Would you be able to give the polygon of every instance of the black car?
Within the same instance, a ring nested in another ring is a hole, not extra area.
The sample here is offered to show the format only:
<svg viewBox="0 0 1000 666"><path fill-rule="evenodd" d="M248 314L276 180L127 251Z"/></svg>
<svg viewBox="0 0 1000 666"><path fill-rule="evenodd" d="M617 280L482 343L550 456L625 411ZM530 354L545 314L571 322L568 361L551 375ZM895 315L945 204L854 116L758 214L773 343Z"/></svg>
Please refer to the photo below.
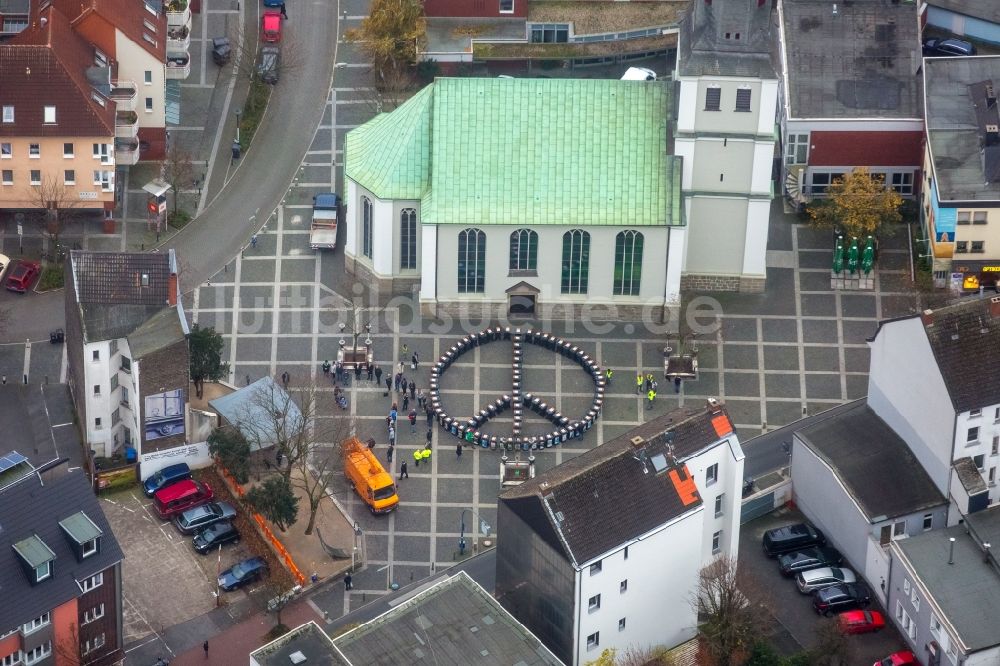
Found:
<svg viewBox="0 0 1000 666"><path fill-rule="evenodd" d="M929 38L924 40L923 45L923 55L929 57L971 56L976 54L976 49L974 45L967 41L953 38Z"/></svg>
<svg viewBox="0 0 1000 666"><path fill-rule="evenodd" d="M836 612L858 608L866 608L871 602L869 591L862 583L844 583L814 591L813 596L813 608L819 614L829 616Z"/></svg>
<svg viewBox="0 0 1000 666"><path fill-rule="evenodd" d="M251 582L258 580L268 572L268 568L266 563L261 557L252 557L240 562L219 574L218 579L218 584L221 589L225 591L231 591Z"/></svg>
<svg viewBox="0 0 1000 666"><path fill-rule="evenodd" d="M211 549L227 543L231 543L238 544L240 537L239 533L230 521L220 521L209 526L198 533L192 540L194 549L201 554L205 554Z"/></svg>
<svg viewBox="0 0 1000 666"><path fill-rule="evenodd" d="M280 58L280 48L273 46L266 46L261 48L257 70L262 82L273 85L277 83L279 78Z"/></svg>
<svg viewBox="0 0 1000 666"><path fill-rule="evenodd" d="M782 555L778 558L780 571L783 576L790 577L800 572L822 567L836 567L842 563L843 557L836 549L828 546L815 546Z"/></svg>
<svg viewBox="0 0 1000 666"><path fill-rule="evenodd" d="M222 66L226 64L230 61L232 51L229 39L225 37L212 38L212 56L214 61L218 66Z"/></svg>
<svg viewBox="0 0 1000 666"><path fill-rule="evenodd" d="M785 553L797 551L810 546L824 545L826 540L821 531L811 525L803 523L784 526L766 531L762 540L762 546L766 555L773 558Z"/></svg>

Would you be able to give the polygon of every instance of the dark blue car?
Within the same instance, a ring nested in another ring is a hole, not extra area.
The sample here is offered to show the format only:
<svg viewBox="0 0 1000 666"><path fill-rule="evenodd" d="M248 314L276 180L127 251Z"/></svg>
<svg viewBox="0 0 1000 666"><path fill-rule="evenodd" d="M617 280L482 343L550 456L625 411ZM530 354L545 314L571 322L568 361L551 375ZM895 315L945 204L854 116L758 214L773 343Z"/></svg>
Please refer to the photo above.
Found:
<svg viewBox="0 0 1000 666"><path fill-rule="evenodd" d="M242 561L222 572L218 578L218 584L221 589L225 591L230 591L238 588L250 582L258 580L262 577L267 574L268 568L266 563L261 557L253 557Z"/></svg>
<svg viewBox="0 0 1000 666"><path fill-rule="evenodd" d="M152 497L158 491L168 486L183 480L191 478L191 471L189 467L186 463L177 463L163 468L146 479L143 483L144 491L147 497Z"/></svg>

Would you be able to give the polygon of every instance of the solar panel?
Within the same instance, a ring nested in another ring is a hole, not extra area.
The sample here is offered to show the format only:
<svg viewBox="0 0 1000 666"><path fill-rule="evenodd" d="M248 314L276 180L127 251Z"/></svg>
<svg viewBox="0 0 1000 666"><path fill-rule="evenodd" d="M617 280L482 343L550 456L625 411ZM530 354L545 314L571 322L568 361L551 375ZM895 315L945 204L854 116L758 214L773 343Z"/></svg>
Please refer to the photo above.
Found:
<svg viewBox="0 0 1000 666"><path fill-rule="evenodd" d="M28 460L25 456L15 451L0 457L0 473L4 472Z"/></svg>

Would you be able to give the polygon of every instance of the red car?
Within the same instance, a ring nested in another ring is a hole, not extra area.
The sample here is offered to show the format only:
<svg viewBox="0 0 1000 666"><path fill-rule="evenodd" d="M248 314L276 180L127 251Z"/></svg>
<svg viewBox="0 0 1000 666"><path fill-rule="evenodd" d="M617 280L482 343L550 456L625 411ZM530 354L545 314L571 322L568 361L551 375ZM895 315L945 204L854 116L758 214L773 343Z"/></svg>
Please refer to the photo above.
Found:
<svg viewBox="0 0 1000 666"><path fill-rule="evenodd" d="M877 611L859 610L853 610L840 613L838 616L838 622L842 632L846 634L857 634L873 632L877 632L884 628L885 624L885 620L882 614Z"/></svg>
<svg viewBox="0 0 1000 666"><path fill-rule="evenodd" d="M281 17L280 12L273 10L266 10L261 19L261 38L263 42L276 43L281 40Z"/></svg>
<svg viewBox="0 0 1000 666"><path fill-rule="evenodd" d="M910 650L903 650L892 654L885 658L877 662L872 666L919 666L915 656Z"/></svg>
<svg viewBox="0 0 1000 666"><path fill-rule="evenodd" d="M10 270L9 274L6 281L6 289L13 292L24 293L30 289L33 282L40 272L40 264L36 262L18 260Z"/></svg>

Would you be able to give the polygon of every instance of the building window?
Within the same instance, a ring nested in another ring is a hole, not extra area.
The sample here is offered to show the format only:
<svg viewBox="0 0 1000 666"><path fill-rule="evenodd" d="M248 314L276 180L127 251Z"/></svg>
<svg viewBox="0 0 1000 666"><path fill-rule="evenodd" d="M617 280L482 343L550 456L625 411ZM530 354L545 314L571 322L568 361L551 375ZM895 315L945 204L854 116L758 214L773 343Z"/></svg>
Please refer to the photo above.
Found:
<svg viewBox="0 0 1000 666"><path fill-rule="evenodd" d="M83 543L81 547L82 558L85 558L98 552L97 539L95 538L90 540Z"/></svg>
<svg viewBox="0 0 1000 666"><path fill-rule="evenodd" d="M103 572L100 572L91 577L83 580L80 584L81 590L85 593L103 585Z"/></svg>
<svg viewBox="0 0 1000 666"><path fill-rule="evenodd" d="M152 83L152 71L150 70L145 70L144 73L144 84L147 85L151 85Z"/></svg>
<svg viewBox="0 0 1000 666"><path fill-rule="evenodd" d="M589 572L591 576L592 576L602 571L602 561L598 561L590 565Z"/></svg>
<svg viewBox="0 0 1000 666"><path fill-rule="evenodd" d="M587 636L587 649L590 650L599 647L599 632L595 632Z"/></svg>
<svg viewBox="0 0 1000 666"><path fill-rule="evenodd" d="M15 666L22 663L22 653L19 649L0 659L0 666ZM4 636L0 636L1 639Z"/></svg>
<svg viewBox="0 0 1000 666"><path fill-rule="evenodd" d="M29 174L30 180L30 185L37 186L41 185L41 174L40 170L30 170Z"/></svg>
<svg viewBox="0 0 1000 666"><path fill-rule="evenodd" d="M939 637L942 627L940 621L932 612L930 620L930 629L935 638Z"/></svg>
<svg viewBox="0 0 1000 666"><path fill-rule="evenodd" d="M12 144L8 142L3 142L5 143L0 143L0 158L5 159L12 159Z"/></svg>
<svg viewBox="0 0 1000 666"><path fill-rule="evenodd" d="M28 18L11 17L13 18L4 18L3 20L1 32L7 35L15 34L22 31L28 27ZM9 666L6 664L2 664L2 666Z"/></svg>
<svg viewBox="0 0 1000 666"><path fill-rule="evenodd" d="M34 158L40 158L40 143L29 143L29 157Z"/></svg>
<svg viewBox="0 0 1000 666"><path fill-rule="evenodd" d="M98 159L103 163L110 161L110 145L105 143L92 143L92 155L94 159Z"/></svg>
<svg viewBox="0 0 1000 666"><path fill-rule="evenodd" d="M992 441L991 450L991 455L998 455L998 450L1000 450L1000 436L994 436Z"/></svg>
<svg viewBox="0 0 1000 666"><path fill-rule="evenodd" d="M64 158L72 158L75 156L74 143L64 143L63 150L64 154Z"/></svg>
<svg viewBox="0 0 1000 666"><path fill-rule="evenodd" d="M368 197L362 196L362 203L363 241L363 255L369 259L373 259L373 205Z"/></svg>
<svg viewBox="0 0 1000 666"><path fill-rule="evenodd" d="M105 636L103 632L97 636L84 642L85 643L81 646L83 654L88 654L104 646L105 642Z"/></svg>
<svg viewBox="0 0 1000 666"><path fill-rule="evenodd" d="M976 466L981 472L984 471L985 455L981 454L980 455L974 456L973 460Z"/></svg>
<svg viewBox="0 0 1000 666"><path fill-rule="evenodd" d="M569 24L530 24L530 41L533 43L564 43L568 42Z"/></svg>
<svg viewBox="0 0 1000 666"><path fill-rule="evenodd" d="M642 233L632 230L618 232L616 238L613 295L638 296L640 292L640 286L644 238Z"/></svg>
<svg viewBox="0 0 1000 666"><path fill-rule="evenodd" d="M100 354L99 350L93 350L92 353L92 361L97 362L100 360Z"/></svg>
<svg viewBox="0 0 1000 666"><path fill-rule="evenodd" d="M75 185L75 170L64 170L64 185Z"/></svg>
<svg viewBox="0 0 1000 666"><path fill-rule="evenodd" d="M23 625L23 633L26 635L33 633L46 625L50 624L51 618L51 614L47 612Z"/></svg>
<svg viewBox="0 0 1000 666"><path fill-rule="evenodd" d="M593 596L589 598L588 603L588 612L594 612L600 608L601 600L601 595L599 594Z"/></svg>
<svg viewBox="0 0 1000 666"><path fill-rule="evenodd" d="M144 107L146 112L151 112L154 110L153 97L146 97L144 101Z"/></svg>
<svg viewBox="0 0 1000 666"><path fill-rule="evenodd" d="M799 164L806 164L808 160L809 138L809 134L798 134L794 133L788 135L788 141L786 147L786 164L790 165Z"/></svg>
<svg viewBox="0 0 1000 666"><path fill-rule="evenodd" d="M721 88L717 86L710 86L706 88L705 105L705 111L721 111Z"/></svg>
<svg viewBox="0 0 1000 666"><path fill-rule="evenodd" d="M566 232L563 236L562 267L561 294L587 294L589 279L589 265L590 233L577 229Z"/></svg>
<svg viewBox="0 0 1000 666"><path fill-rule="evenodd" d="M38 646L31 650L24 653L24 662L25 666L31 666L50 656L52 652L52 646L51 641L47 641L45 644Z"/></svg>
<svg viewBox="0 0 1000 666"><path fill-rule="evenodd" d="M102 425L102 421L100 417L96 417L94 420L95 424L95 429L101 429Z"/></svg>
<svg viewBox="0 0 1000 666"><path fill-rule="evenodd" d="M714 533L712 539L712 554L718 554L721 550L721 544L722 532L721 530Z"/></svg>
<svg viewBox="0 0 1000 666"><path fill-rule="evenodd" d="M893 524L893 539L901 537L905 535L905 521L899 521Z"/></svg>
<svg viewBox="0 0 1000 666"><path fill-rule="evenodd" d="M13 170L2 170L2 185L13 185Z"/></svg>
<svg viewBox="0 0 1000 666"><path fill-rule="evenodd" d="M706 486L714 484L718 479L718 465L717 463L708 467L706 471Z"/></svg>
<svg viewBox="0 0 1000 666"><path fill-rule="evenodd" d="M99 384L93 386L93 392L94 396L100 396L101 394L101 387Z"/></svg>
<svg viewBox="0 0 1000 666"><path fill-rule="evenodd" d="M95 170L93 173L93 184L100 187L104 191L111 191L113 184L113 172L108 170Z"/></svg>
<svg viewBox="0 0 1000 666"><path fill-rule="evenodd" d="M715 499L715 517L719 517L723 515L723 499L724 495L720 493Z"/></svg>
<svg viewBox="0 0 1000 666"><path fill-rule="evenodd" d="M748 88L739 88L736 92L736 97L735 112L751 112L751 106L752 90Z"/></svg>
<svg viewBox="0 0 1000 666"><path fill-rule="evenodd" d="M911 594L911 602L915 609L918 613L920 609L920 600L916 593L916 589L914 588Z"/></svg>
<svg viewBox="0 0 1000 666"><path fill-rule="evenodd" d="M956 223L960 225L966 225L970 224L971 218L971 213L967 211L959 211L956 215Z"/></svg>
<svg viewBox="0 0 1000 666"><path fill-rule="evenodd" d="M924 514L923 519L922 526L924 531L930 530L932 528L933 516L932 514Z"/></svg>
<svg viewBox="0 0 1000 666"><path fill-rule="evenodd" d="M627 592L628 587L628 583L627 579L620 581L620 593L624 593Z"/></svg>
<svg viewBox="0 0 1000 666"><path fill-rule="evenodd" d="M144 27L152 33L155 34L157 33L156 25L144 18L143 23Z"/></svg>
<svg viewBox="0 0 1000 666"><path fill-rule="evenodd" d="M969 413L970 418L971 417L978 417L982 415L982 410L980 409L971 409Z"/></svg>
<svg viewBox="0 0 1000 666"><path fill-rule="evenodd" d="M97 606L85 612L83 619L83 624L87 624L103 617L105 613L105 606L103 602Z"/></svg>
<svg viewBox="0 0 1000 666"><path fill-rule="evenodd" d="M629 548L627 545L624 549L624 559L627 560L629 556Z"/></svg>
<svg viewBox="0 0 1000 666"><path fill-rule="evenodd" d="M121 390L120 405L130 409L129 395L128 388L122 385Z"/></svg>
<svg viewBox="0 0 1000 666"><path fill-rule="evenodd" d="M499 13L513 13L514 9L514 0L499 0Z"/></svg>
<svg viewBox="0 0 1000 666"><path fill-rule="evenodd" d="M620 631L624 631L626 627L626 617L625 619L624 617L619 619L618 624L618 630Z"/></svg>
<svg viewBox="0 0 1000 666"><path fill-rule="evenodd" d="M984 253L984 241L971 241L971 253Z"/></svg>
<svg viewBox="0 0 1000 666"><path fill-rule="evenodd" d="M972 442L977 442L979 437L979 427L970 427L967 432L967 442L971 443Z"/></svg>
<svg viewBox="0 0 1000 666"><path fill-rule="evenodd" d="M904 595L908 595L910 592L911 587L910 583L908 579L904 578L904 582L903 587ZM901 610L901 605L899 609Z"/></svg>
<svg viewBox="0 0 1000 666"><path fill-rule="evenodd" d="M912 172L898 172L891 174L891 188L901 195L911 195L913 192L913 176Z"/></svg>
<svg viewBox="0 0 1000 666"><path fill-rule="evenodd" d="M973 213L973 224L980 225L984 225L988 223L987 215L987 211L977 211Z"/></svg>
<svg viewBox="0 0 1000 666"><path fill-rule="evenodd" d="M2 113L2 123L14 123L14 106L3 106Z"/></svg>
<svg viewBox="0 0 1000 666"><path fill-rule="evenodd" d="M483 293L485 288L486 236L484 232L478 229L470 228L460 232L458 238L458 260L457 265L458 293Z"/></svg>
<svg viewBox="0 0 1000 666"><path fill-rule="evenodd" d="M400 228L400 269L416 269L416 211L412 208L408 208L401 211Z"/></svg>
<svg viewBox="0 0 1000 666"><path fill-rule="evenodd" d="M44 118L43 122L46 124L56 124L56 106L44 106L43 115L44 113Z"/></svg>
<svg viewBox="0 0 1000 666"><path fill-rule="evenodd" d="M127 356L122 356L120 362L120 370L128 374L132 373L131 372L131 361Z"/></svg>
<svg viewBox="0 0 1000 666"><path fill-rule="evenodd" d="M509 266L509 271L537 271L537 256L538 236L535 231L528 229L518 229L511 233L510 239Z"/></svg>

